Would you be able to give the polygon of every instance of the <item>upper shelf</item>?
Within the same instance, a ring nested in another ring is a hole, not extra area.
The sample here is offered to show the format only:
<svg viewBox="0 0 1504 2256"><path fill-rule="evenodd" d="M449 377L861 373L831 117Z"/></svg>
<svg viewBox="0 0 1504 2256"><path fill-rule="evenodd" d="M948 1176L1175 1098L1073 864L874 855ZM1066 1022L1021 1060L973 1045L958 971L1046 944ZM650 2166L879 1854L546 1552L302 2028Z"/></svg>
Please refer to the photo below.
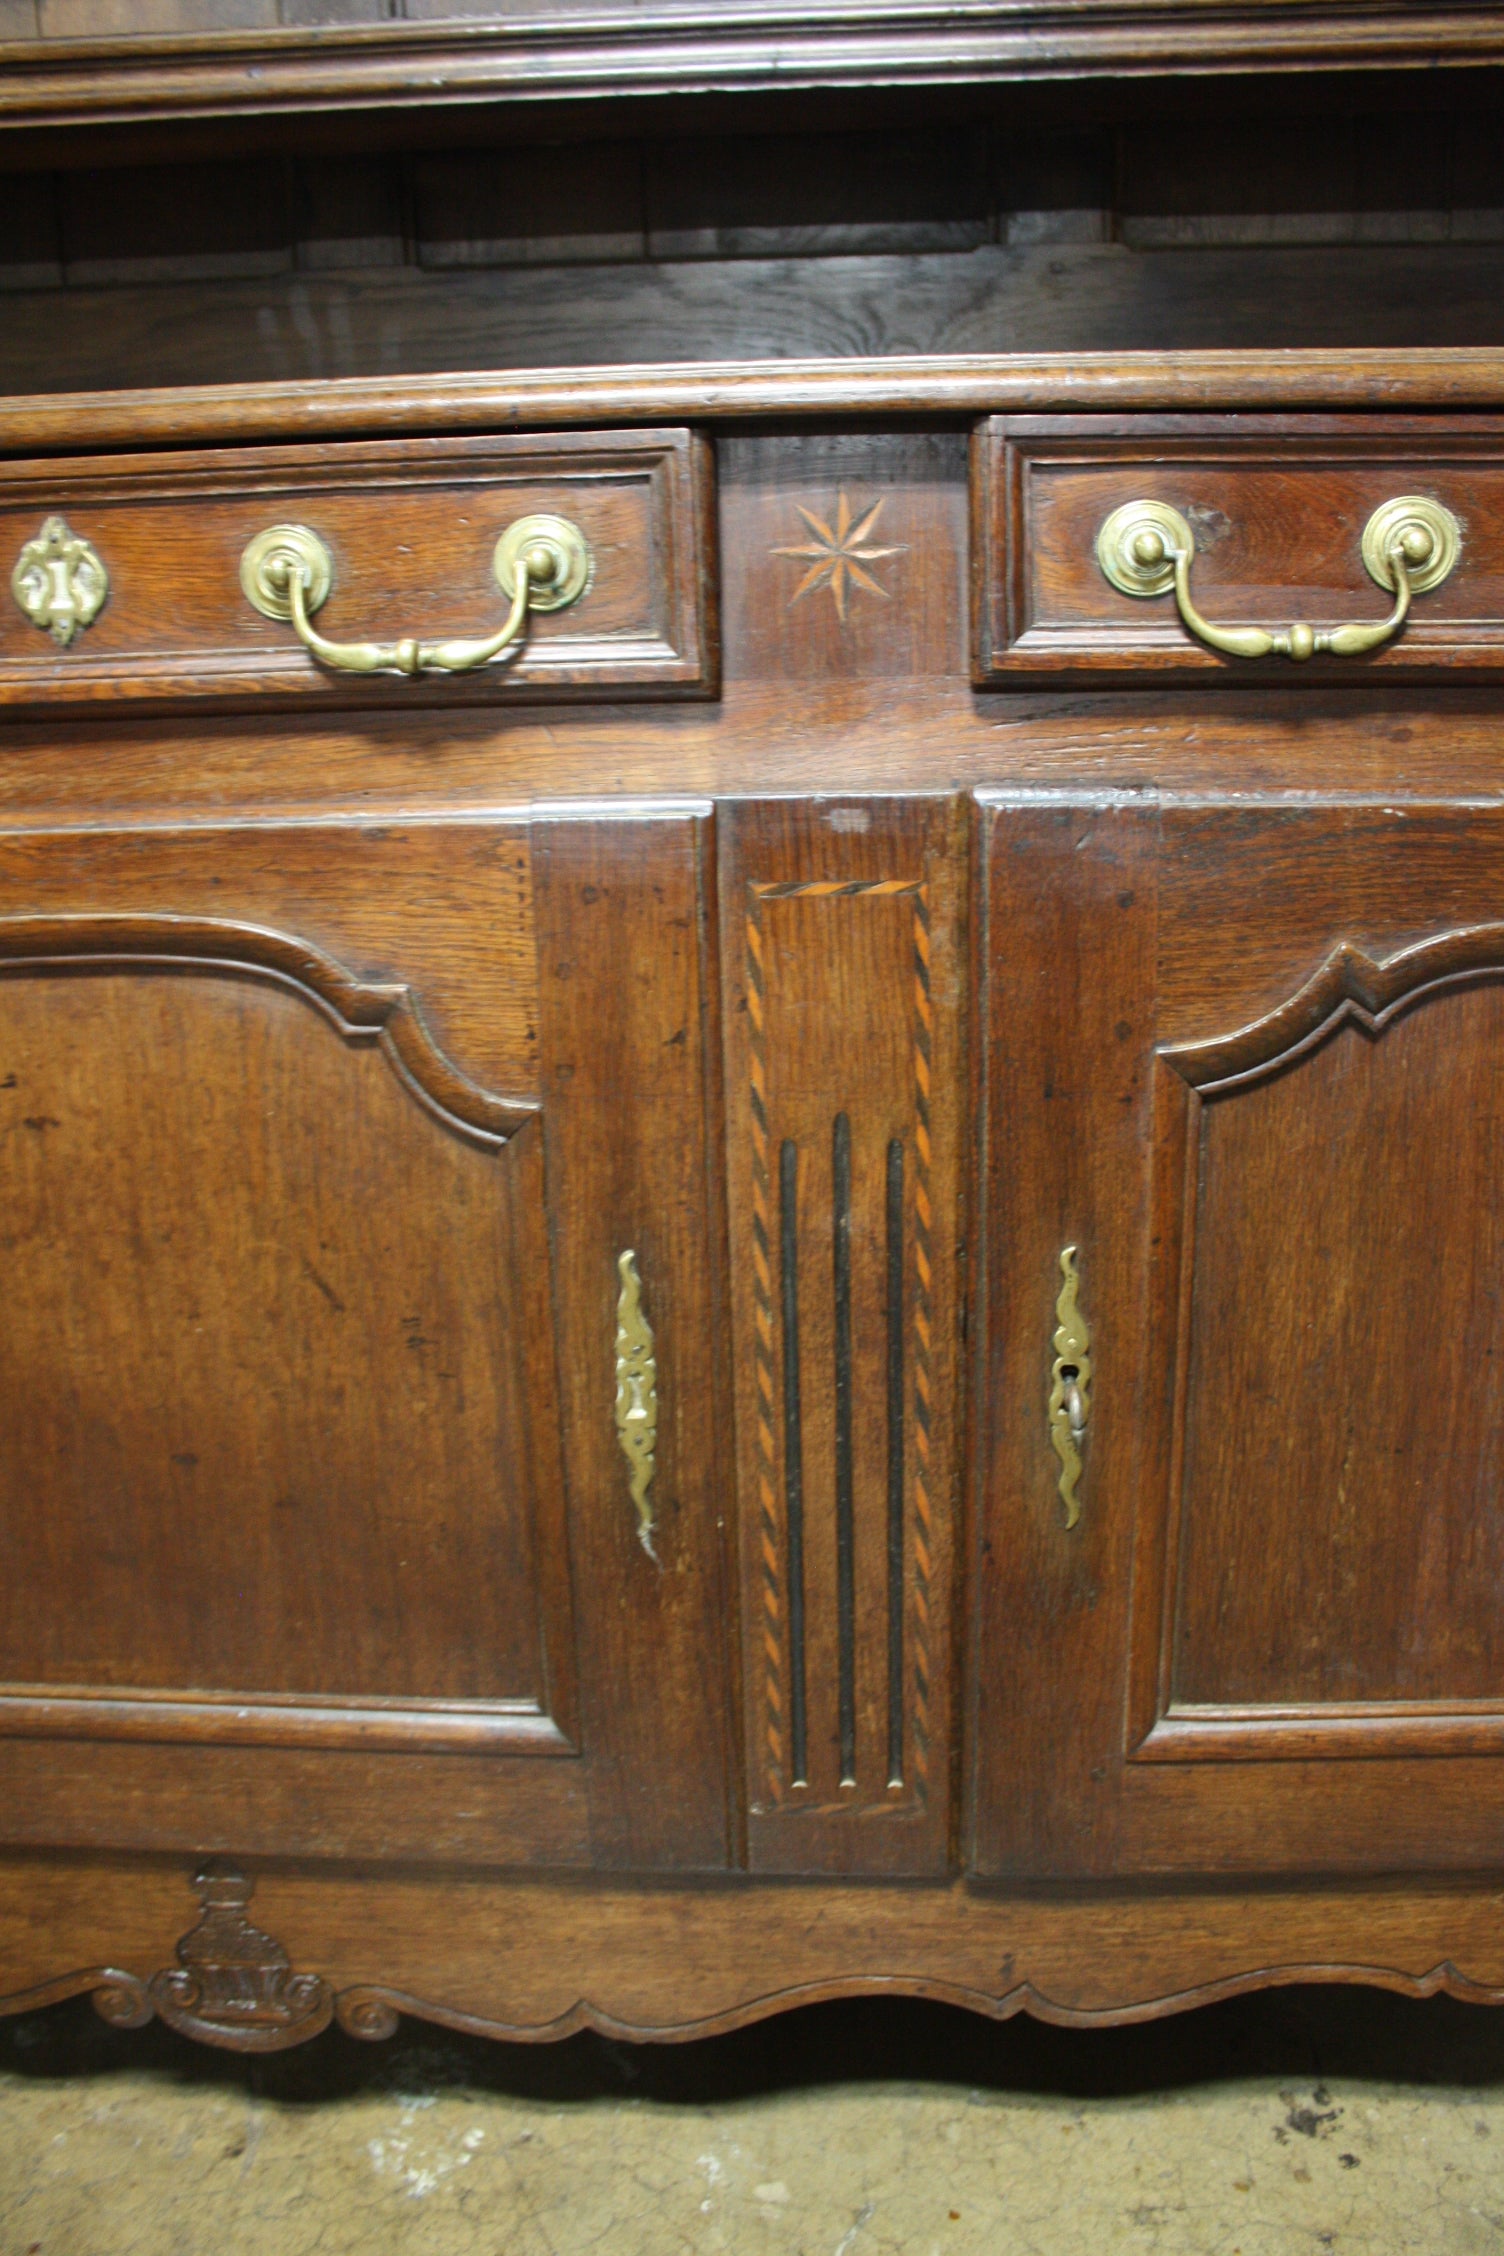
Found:
<svg viewBox="0 0 1504 2256"><path fill-rule="evenodd" d="M954 0L943 6L907 0L803 0L801 5L655 0L612 6L593 0L514 0L450 15L443 0L406 0L407 20L298 25L306 0L173 0L141 12L176 28L102 37L122 12L108 0L11 0L0 19L7 29L34 9L35 35L0 41L0 127L29 128L354 108L420 108L473 102L973 83L1039 78L1483 65L1504 62L1504 13L1484 0L1408 0L1389 6L1362 0Z"/></svg>

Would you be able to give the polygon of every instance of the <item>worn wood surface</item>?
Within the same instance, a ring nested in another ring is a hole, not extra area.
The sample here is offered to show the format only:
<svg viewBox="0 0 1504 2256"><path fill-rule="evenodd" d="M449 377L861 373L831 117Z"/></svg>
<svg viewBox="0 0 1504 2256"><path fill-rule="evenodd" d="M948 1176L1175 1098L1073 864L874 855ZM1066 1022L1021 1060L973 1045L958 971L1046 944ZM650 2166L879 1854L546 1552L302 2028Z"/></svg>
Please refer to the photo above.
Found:
<svg viewBox="0 0 1504 2256"><path fill-rule="evenodd" d="M985 1702L1008 1669L1010 1709L1035 1718L1001 1745L979 1729L978 1841L989 1871L1361 1870L1382 1827L1384 1860L1416 1868L1488 1863L1497 1835L1460 1756L1496 1755L1502 1740L1489 1648L1496 1582L1479 1488L1491 1460L1488 1178L1499 835L1493 813L1452 808L1355 814L1317 804L1282 816L1166 806L1153 793L1109 803L1065 789L1044 799L990 802L989 1338L998 1414L981 1467L982 1637L974 1694ZM1032 1300L1041 1342L1052 1318L1052 1239L1076 1243L1096 1364L1080 1527L1068 1531L1046 1494L1045 1418L1024 1416L1046 1350L1027 1351L1019 1301ZM1470 1311L1460 1329L1438 1313L1438 1289ZM1090 973L1073 956L1088 928L1100 934Z"/></svg>

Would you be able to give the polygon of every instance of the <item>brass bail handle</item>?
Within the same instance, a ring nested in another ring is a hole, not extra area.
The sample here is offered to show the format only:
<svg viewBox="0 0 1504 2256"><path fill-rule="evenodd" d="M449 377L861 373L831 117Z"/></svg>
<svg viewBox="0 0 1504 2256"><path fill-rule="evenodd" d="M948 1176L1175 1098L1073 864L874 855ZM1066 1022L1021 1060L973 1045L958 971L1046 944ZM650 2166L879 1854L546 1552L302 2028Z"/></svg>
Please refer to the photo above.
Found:
<svg viewBox="0 0 1504 2256"><path fill-rule="evenodd" d="M307 525L281 524L263 529L246 547L239 566L242 589L255 609L269 619L290 622L301 642L323 666L354 673L396 672L405 675L469 672L505 655L522 641L529 612L558 610L575 603L590 585L594 560L583 534L570 520L539 513L515 520L502 535L493 555L493 574L511 606L497 631L483 638L427 641L405 636L391 642L335 642L321 635L309 622L331 593L334 561L326 544Z"/></svg>
<svg viewBox="0 0 1504 2256"><path fill-rule="evenodd" d="M1190 633L1207 646L1229 656L1254 659L1273 654L1301 662L1318 653L1347 657L1361 655L1390 641L1404 626L1413 598L1440 585L1454 569L1461 549L1459 520L1443 505L1428 496L1395 496L1372 514L1361 538L1361 557L1371 578L1396 600L1384 620L1317 629L1301 621L1281 629L1219 626L1207 620L1196 607L1189 587L1196 542L1187 519L1171 506L1154 500L1133 501L1115 510L1102 525L1097 540L1097 559L1109 583L1125 594L1148 599L1173 590L1182 621Z"/></svg>

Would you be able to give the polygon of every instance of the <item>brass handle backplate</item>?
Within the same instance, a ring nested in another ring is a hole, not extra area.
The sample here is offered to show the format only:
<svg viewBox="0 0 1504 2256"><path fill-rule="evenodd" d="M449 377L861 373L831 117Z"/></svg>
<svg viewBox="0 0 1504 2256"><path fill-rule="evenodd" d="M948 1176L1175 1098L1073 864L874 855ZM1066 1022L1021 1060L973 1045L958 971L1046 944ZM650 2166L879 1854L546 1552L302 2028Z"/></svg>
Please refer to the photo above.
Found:
<svg viewBox="0 0 1504 2256"><path fill-rule="evenodd" d="M1081 1453L1089 1421L1092 1372L1090 1332L1078 1306L1078 1277L1075 1265L1076 1247L1067 1245L1058 1258L1064 1281L1057 1299L1048 1416L1051 1443L1060 1462L1059 1493L1065 1505L1067 1530L1078 1524L1081 1508L1076 1489L1083 1469Z"/></svg>
<svg viewBox="0 0 1504 2256"><path fill-rule="evenodd" d="M528 612L559 610L577 601L590 584L594 561L584 536L570 520L539 513L518 519L504 531L493 556L494 577L511 604L506 618L495 632L483 638L427 641L405 636L391 642L336 642L323 637L309 622L328 597L334 578L331 551L315 532L300 523L268 526L251 540L241 558L240 579L249 602L267 619L290 622L302 643L319 662L335 670L365 674L390 671L406 675L466 672L484 666L516 647L523 637Z"/></svg>
<svg viewBox="0 0 1504 2256"><path fill-rule="evenodd" d="M1396 599L1385 620L1318 629L1299 621L1286 628L1222 627L1207 620L1196 607L1189 587L1196 542L1186 518L1171 506L1155 500L1133 501L1115 510L1100 527L1096 552L1103 574L1117 590L1134 597L1151 598L1173 590L1181 618L1188 631L1206 646L1230 656L1253 659L1279 654L1300 662L1317 654L1354 657L1379 647L1400 633L1414 597L1438 586L1451 574L1460 553L1461 529L1454 514L1427 496L1397 496L1382 504L1371 516L1361 538L1361 557L1372 580Z"/></svg>
<svg viewBox="0 0 1504 2256"><path fill-rule="evenodd" d="M654 1544L654 1512L648 1493L655 1473L658 1414L657 1371L654 1336L642 1306L641 1285L634 1249L621 1252L616 1265L620 1279L615 1346L615 1417L618 1440L629 1467L629 1490L637 1516L639 1541L650 1557L658 1560Z"/></svg>

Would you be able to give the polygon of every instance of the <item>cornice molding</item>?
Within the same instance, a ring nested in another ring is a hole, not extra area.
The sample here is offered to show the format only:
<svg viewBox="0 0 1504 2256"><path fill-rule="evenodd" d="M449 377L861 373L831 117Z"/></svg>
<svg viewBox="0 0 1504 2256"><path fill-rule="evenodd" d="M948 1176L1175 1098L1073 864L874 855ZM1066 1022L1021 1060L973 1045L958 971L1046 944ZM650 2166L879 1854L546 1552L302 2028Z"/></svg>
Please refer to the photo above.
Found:
<svg viewBox="0 0 1504 2256"><path fill-rule="evenodd" d="M14 396L0 405L0 456L411 434L522 431L617 425L815 417L945 417L968 422L993 413L1283 411L1475 413L1504 410L1504 349L1490 348L1152 352L887 357L557 368Z"/></svg>
<svg viewBox="0 0 1504 2256"><path fill-rule="evenodd" d="M348 108L428 108L506 98L534 100L1015 81L1054 77L1487 65L1504 61L1504 18L1481 0L1382 5L1366 0L1037 0L954 0L949 6L894 0L813 0L803 8L747 0L710 10L681 0L641 8L560 6L526 20L459 21L0 43L0 126L35 128Z"/></svg>

